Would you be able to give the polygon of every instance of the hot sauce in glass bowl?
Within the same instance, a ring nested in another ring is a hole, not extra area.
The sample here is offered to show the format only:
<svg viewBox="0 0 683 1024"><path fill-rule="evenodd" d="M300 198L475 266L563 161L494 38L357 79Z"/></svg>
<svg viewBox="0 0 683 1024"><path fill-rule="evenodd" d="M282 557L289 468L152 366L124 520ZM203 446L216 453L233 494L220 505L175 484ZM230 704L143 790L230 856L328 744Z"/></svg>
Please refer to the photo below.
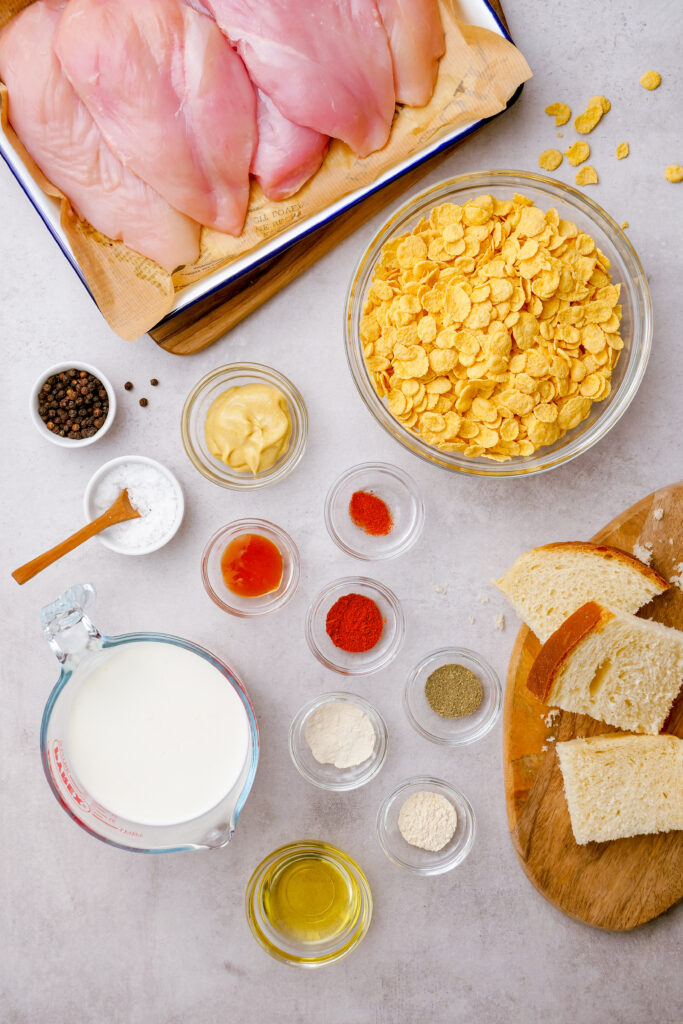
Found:
<svg viewBox="0 0 683 1024"><path fill-rule="evenodd" d="M237 536L227 545L221 558L221 570L226 587L234 594L247 598L256 598L277 590L282 580L283 572L283 560L281 551L273 541L259 534L250 533Z"/></svg>

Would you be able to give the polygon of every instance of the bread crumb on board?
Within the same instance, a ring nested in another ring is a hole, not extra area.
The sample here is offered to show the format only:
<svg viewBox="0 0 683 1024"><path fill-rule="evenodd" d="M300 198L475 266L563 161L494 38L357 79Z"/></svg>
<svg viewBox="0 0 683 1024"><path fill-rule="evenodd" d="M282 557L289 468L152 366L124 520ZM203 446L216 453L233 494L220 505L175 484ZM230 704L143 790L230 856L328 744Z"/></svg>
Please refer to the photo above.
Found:
<svg viewBox="0 0 683 1024"><path fill-rule="evenodd" d="M674 572L669 579L669 582L683 591L683 561L674 566Z"/></svg>
<svg viewBox="0 0 683 1024"><path fill-rule="evenodd" d="M490 599L489 595L484 592L480 592L477 596L476 600L478 604L484 605L489 603Z"/></svg>
<svg viewBox="0 0 683 1024"><path fill-rule="evenodd" d="M448 585L435 585L434 589L436 593L444 595L448 593Z"/></svg>
<svg viewBox="0 0 683 1024"><path fill-rule="evenodd" d="M652 544L649 542L643 545L636 543L633 548L633 555L646 565L650 566L652 559Z"/></svg>
<svg viewBox="0 0 683 1024"><path fill-rule="evenodd" d="M657 507L659 508L654 509L653 514L654 520L661 521L664 515L664 509L661 507Z"/></svg>
<svg viewBox="0 0 683 1024"><path fill-rule="evenodd" d="M502 614L498 614L493 616L493 620L494 628L500 631L504 631L506 623L505 620L505 616Z"/></svg>

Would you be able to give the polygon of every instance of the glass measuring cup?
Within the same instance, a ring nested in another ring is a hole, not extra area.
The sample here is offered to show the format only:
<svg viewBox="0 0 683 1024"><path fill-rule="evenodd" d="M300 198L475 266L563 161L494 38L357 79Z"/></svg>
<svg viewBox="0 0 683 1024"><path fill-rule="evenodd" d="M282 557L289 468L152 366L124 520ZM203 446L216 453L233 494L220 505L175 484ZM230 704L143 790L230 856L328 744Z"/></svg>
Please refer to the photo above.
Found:
<svg viewBox="0 0 683 1024"><path fill-rule="evenodd" d="M42 611L41 618L44 633L61 666L60 676L47 701L43 714L40 743L43 768L54 795L74 821L96 838L119 848L143 853L163 853L217 848L227 845L233 835L239 816L253 783L259 756L259 734L253 707L244 687L232 670L200 646L176 637L157 633L134 633L111 637L102 635L86 614L85 610L96 594L91 584L74 585ZM167 825L149 825L127 820L104 807L87 790L70 766L67 733L67 725L73 702L90 668L110 657L112 652L124 645L150 642L175 646L206 660L224 676L227 685L232 687L239 699L247 721L248 735L247 752L239 775L232 787L213 808L190 820Z"/></svg>

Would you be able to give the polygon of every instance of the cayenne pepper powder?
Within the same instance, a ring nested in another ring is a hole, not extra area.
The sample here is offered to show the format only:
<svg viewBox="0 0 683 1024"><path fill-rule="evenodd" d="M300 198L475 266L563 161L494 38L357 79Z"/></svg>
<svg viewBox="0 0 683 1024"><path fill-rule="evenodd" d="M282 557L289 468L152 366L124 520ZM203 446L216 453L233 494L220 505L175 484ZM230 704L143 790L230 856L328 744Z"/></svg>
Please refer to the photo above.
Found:
<svg viewBox="0 0 683 1024"><path fill-rule="evenodd" d="M372 492L356 491L352 496L349 506L349 513L354 524L372 536L387 536L393 528L393 520L389 509L386 503Z"/></svg>
<svg viewBox="0 0 683 1024"><path fill-rule="evenodd" d="M366 596L353 593L340 597L326 614L326 631L335 646L349 653L359 653L371 650L378 642L383 632L383 621L381 613L375 602Z"/></svg>

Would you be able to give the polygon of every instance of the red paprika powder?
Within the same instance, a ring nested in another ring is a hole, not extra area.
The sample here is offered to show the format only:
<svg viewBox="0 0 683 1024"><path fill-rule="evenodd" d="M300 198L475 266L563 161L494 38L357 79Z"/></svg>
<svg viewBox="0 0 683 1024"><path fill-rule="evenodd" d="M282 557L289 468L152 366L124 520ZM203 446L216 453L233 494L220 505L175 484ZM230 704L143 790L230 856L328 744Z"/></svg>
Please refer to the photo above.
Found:
<svg viewBox="0 0 683 1024"><path fill-rule="evenodd" d="M375 602L366 596L353 593L340 597L326 614L326 632L335 646L349 653L359 653L371 650L378 642L383 632L383 621L381 613Z"/></svg>
<svg viewBox="0 0 683 1024"><path fill-rule="evenodd" d="M371 492L361 491L356 491L352 496L349 506L349 513L354 524L369 534L375 536L384 536L389 534L394 524L389 508L383 500Z"/></svg>

